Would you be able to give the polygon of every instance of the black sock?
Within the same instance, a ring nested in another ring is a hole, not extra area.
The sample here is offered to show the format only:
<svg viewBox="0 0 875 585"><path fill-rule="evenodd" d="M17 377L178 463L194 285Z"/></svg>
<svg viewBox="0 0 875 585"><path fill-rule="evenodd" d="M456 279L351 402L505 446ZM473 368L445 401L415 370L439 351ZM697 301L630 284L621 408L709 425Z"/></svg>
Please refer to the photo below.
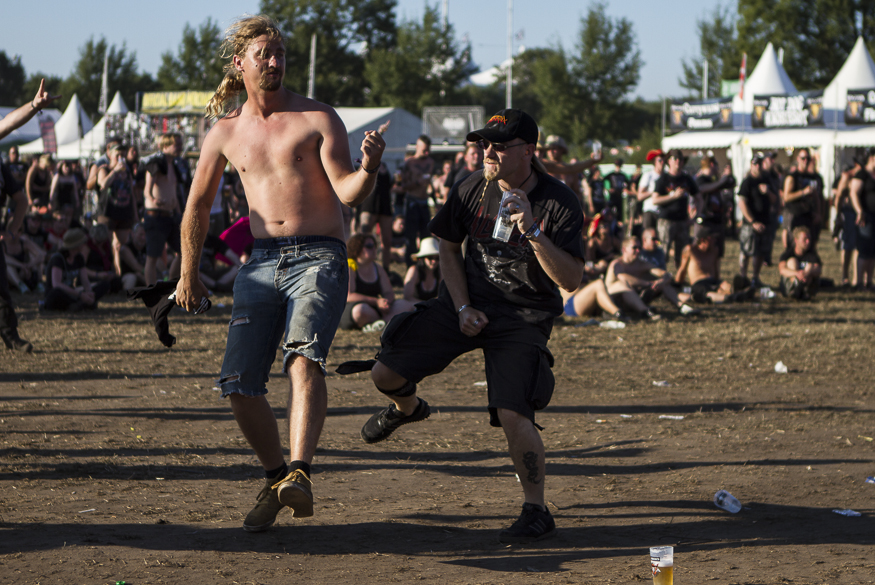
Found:
<svg viewBox="0 0 875 585"><path fill-rule="evenodd" d="M311 468L310 464L300 460L295 460L290 463L290 469L303 471L309 478L311 472Z"/></svg>
<svg viewBox="0 0 875 585"><path fill-rule="evenodd" d="M288 467L284 462L283 465L273 470L265 470L265 477L269 479L279 477L280 475L284 477L288 472Z"/></svg>

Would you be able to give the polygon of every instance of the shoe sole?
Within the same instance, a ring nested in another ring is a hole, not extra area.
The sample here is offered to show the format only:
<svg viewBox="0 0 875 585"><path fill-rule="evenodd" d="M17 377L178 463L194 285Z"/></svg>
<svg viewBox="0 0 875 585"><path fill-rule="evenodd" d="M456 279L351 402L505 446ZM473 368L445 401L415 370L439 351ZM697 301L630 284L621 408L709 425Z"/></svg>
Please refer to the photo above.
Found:
<svg viewBox="0 0 875 585"><path fill-rule="evenodd" d="M369 438L364 435L364 427L361 432L361 437L363 441L369 444L374 444L383 441L387 439L400 427L405 425L423 421L430 417L430 407L428 407L427 411L424 417L420 419L403 422L399 424L395 427L388 433L383 436L375 438Z"/></svg>
<svg viewBox="0 0 875 585"><path fill-rule="evenodd" d="M298 518L310 517L314 515L314 510L312 497L294 483L287 485L283 485L277 488L277 497L280 503L290 508L293 513L293 517Z"/></svg>
<svg viewBox="0 0 875 585"><path fill-rule="evenodd" d="M245 531L254 533L266 531L269 528L275 523L275 520L271 520L271 521L265 524L258 526L252 526L244 524L243 527Z"/></svg>
<svg viewBox="0 0 875 585"><path fill-rule="evenodd" d="M518 537L499 535L499 542L503 544L522 544L535 542L554 537L558 534L558 529L554 528L554 529L536 537Z"/></svg>

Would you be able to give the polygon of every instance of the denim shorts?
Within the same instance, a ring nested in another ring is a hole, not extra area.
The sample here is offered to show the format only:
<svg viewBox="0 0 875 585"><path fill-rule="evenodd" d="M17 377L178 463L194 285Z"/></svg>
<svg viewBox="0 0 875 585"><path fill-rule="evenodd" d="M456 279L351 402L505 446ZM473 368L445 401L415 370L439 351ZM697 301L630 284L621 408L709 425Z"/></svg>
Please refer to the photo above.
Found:
<svg viewBox="0 0 875 585"><path fill-rule="evenodd" d="M283 359L283 372L287 371L289 361L297 354L318 363L324 375L327 356L346 302L348 283L346 247L342 240L320 236L299 236L255 240L251 257L240 270L234 285L234 301L221 377L218 383L224 397L233 392L252 397L267 394L266 385L278 346L282 341Z"/></svg>

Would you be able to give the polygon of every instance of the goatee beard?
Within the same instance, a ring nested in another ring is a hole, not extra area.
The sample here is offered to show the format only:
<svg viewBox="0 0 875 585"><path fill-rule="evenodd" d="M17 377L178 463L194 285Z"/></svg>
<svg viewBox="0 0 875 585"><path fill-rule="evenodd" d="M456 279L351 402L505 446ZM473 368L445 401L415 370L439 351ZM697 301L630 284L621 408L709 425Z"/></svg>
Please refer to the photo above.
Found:
<svg viewBox="0 0 875 585"><path fill-rule="evenodd" d="M498 175L498 169L493 166L484 166L483 176L488 181L492 181L496 179Z"/></svg>

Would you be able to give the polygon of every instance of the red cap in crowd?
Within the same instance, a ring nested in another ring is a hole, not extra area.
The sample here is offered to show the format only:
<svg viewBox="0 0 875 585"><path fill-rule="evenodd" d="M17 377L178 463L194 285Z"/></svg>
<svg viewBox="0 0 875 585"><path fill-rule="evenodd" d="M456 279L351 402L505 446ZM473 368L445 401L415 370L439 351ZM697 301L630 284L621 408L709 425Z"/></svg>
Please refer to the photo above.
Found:
<svg viewBox="0 0 875 585"><path fill-rule="evenodd" d="M646 156L646 161L650 162L654 159L659 156L663 156L664 158L664 153L662 150L658 149L654 149L649 151Z"/></svg>

